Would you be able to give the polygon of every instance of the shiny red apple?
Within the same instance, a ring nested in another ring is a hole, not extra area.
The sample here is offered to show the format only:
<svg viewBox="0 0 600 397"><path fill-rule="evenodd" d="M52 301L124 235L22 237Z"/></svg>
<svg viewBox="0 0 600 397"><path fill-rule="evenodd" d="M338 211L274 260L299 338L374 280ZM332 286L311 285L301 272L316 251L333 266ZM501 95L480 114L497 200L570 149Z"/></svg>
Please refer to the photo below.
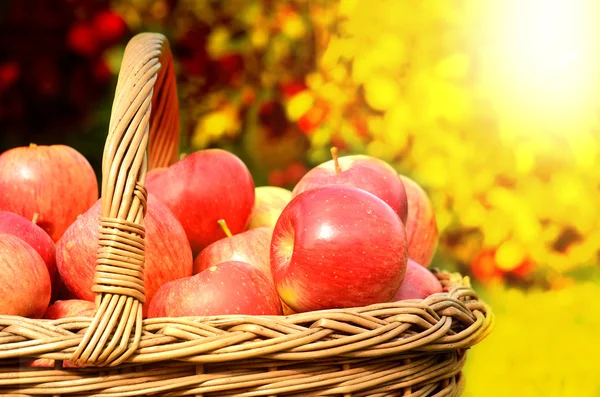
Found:
<svg viewBox="0 0 600 397"><path fill-rule="evenodd" d="M13 212L32 220L35 213L39 215L37 225L46 231L56 243L70 224L81 214L88 210L98 198L98 187L95 173L86 158L74 149L65 145L38 146L33 144L28 147L18 147L0 154L0 210Z"/></svg>
<svg viewBox="0 0 600 397"><path fill-rule="evenodd" d="M170 208L181 223L188 237L194 254L198 253L206 246L222 238L222 231L217 223L218 219L225 219L234 235L245 230L254 204L254 182L248 169L238 157L231 153L218 149L209 149L192 153L170 166L167 170L155 173L146 183L149 192L153 194Z"/></svg>
<svg viewBox="0 0 600 397"><path fill-rule="evenodd" d="M193 276L173 281L166 284L159 289L150 305L148 313L149 317L209 316L233 314L260 315L279 315L283 312L278 295L270 280L260 271L247 263L236 261L230 261L209 268Z"/></svg>
<svg viewBox="0 0 600 397"><path fill-rule="evenodd" d="M194 268L193 273L196 274L213 266L218 265L223 262L234 261L239 261L247 263L257 268L270 280L272 280L270 267L269 250L273 228L269 227L261 227L246 231L236 235L227 234L229 235L213 243L201 251L194 261Z"/></svg>
<svg viewBox="0 0 600 397"><path fill-rule="evenodd" d="M146 185L149 183L153 183L154 179L158 177L169 168L165 167L157 167L159 168L155 168L148 171L146 177Z"/></svg>
<svg viewBox="0 0 600 397"><path fill-rule="evenodd" d="M6 234L0 234L0 315L13 315L34 318L40 318L44 313L50 301L51 291L50 277L46 266L40 255L27 243L14 235Z"/></svg>
<svg viewBox="0 0 600 397"><path fill-rule="evenodd" d="M58 291L58 273L56 265L55 250L55 244L47 233L33 222L19 215L6 211L0 211L0 234L11 234L21 239L30 245L40 255L48 270L52 285L52 295L55 296ZM38 217L34 214L34 220Z"/></svg>
<svg viewBox="0 0 600 397"><path fill-rule="evenodd" d="M285 206L292 200L292 192L283 188L275 186L262 186L255 188L255 202L253 210L250 217L248 228L251 229L265 226L274 227L280 214Z"/></svg>
<svg viewBox="0 0 600 397"><path fill-rule="evenodd" d="M58 300L49 306L43 316L44 319L57 319L71 317L93 317L96 309L94 302L87 301L87 300L72 299L70 300Z"/></svg>
<svg viewBox="0 0 600 397"><path fill-rule="evenodd" d="M427 194L419 184L413 180L405 176L401 175L400 177L404 184L408 200L408 216L405 224L408 243L408 256L416 262L425 267L429 267L438 245L438 231L433 206Z"/></svg>
<svg viewBox="0 0 600 397"><path fill-rule="evenodd" d="M296 196L283 211L275 227L272 239L270 257L272 274L279 294L284 302L296 312L335 308L363 306L389 301L402 283L407 263L407 249L404 225L394 210L382 200L361 189L340 185L332 185L310 190Z"/></svg>
<svg viewBox="0 0 600 397"><path fill-rule="evenodd" d="M330 185L340 185L357 187L375 195L388 204L400 217L402 222L406 222L408 205L406 193L402 182L397 173L388 163L376 158L364 155L353 155L337 158L337 152L334 147L332 151L333 159L319 165L308 172L297 184L293 190L293 196L314 188Z"/></svg>
<svg viewBox="0 0 600 397"><path fill-rule="evenodd" d="M408 299L423 299L437 292L442 292L443 288L440 282L434 274L425 267L417 263L410 259L408 259L405 277L400 287L393 297L391 301L396 301Z"/></svg>
<svg viewBox="0 0 600 397"><path fill-rule="evenodd" d="M89 301L73 299L67 300L59 300L50 305L44 314L43 318L52 320L73 317L93 317L95 313L95 303ZM55 360L45 358L41 358L22 363L21 365L28 367L49 368L53 368L55 364ZM73 368L78 366L65 359L62 364L63 368Z"/></svg>
<svg viewBox="0 0 600 397"><path fill-rule="evenodd" d="M157 199L149 194L146 214L144 219L145 235L145 256L144 275L145 295L146 301L143 309L145 314L154 294L164 283L192 275L193 259L190 246L182 226L167 207ZM65 285L73 295L80 299L94 301L95 295L92 291L98 245L99 216L101 209L100 199L93 207L77 219L69 228L57 244L57 264L59 272Z"/></svg>

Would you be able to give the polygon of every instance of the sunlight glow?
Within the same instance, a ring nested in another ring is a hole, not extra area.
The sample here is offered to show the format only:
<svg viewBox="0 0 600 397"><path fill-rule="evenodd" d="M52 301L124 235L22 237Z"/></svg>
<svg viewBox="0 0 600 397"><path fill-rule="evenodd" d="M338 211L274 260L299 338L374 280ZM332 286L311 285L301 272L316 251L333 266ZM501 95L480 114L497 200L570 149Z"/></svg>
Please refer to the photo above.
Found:
<svg viewBox="0 0 600 397"><path fill-rule="evenodd" d="M598 43L600 19L600 6L593 0L498 0L488 14L489 22L486 26L487 44L483 50L483 63L484 83L502 108L508 107L524 116L542 116L552 125L556 119L570 123L590 110L590 106L597 94L598 82Z"/></svg>

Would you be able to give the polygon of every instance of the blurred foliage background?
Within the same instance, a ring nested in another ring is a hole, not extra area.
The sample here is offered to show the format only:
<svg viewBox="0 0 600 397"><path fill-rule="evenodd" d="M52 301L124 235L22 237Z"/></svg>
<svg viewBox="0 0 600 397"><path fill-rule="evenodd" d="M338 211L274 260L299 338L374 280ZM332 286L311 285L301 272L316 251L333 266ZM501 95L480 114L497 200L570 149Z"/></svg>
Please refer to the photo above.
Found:
<svg viewBox="0 0 600 397"><path fill-rule="evenodd" d="M235 152L249 165L257 184L292 187L310 167L329 159L329 148L336 145L342 154L365 153L387 160L400 172L420 182L434 202L441 242L433 265L469 274L498 316L496 331L472 352L467 365L467 396L600 396L600 385L594 364L600 350L592 341L600 329L598 321L600 242L600 174L597 170L600 145L600 75L599 6L592 0L424 0L416 2L405 0L225 0L221 1L151 0L25 0L0 3L0 150L33 142L40 144L65 143L79 149L98 171L119 67L125 43L138 31L159 31L169 38L176 61L184 152L219 146Z"/></svg>

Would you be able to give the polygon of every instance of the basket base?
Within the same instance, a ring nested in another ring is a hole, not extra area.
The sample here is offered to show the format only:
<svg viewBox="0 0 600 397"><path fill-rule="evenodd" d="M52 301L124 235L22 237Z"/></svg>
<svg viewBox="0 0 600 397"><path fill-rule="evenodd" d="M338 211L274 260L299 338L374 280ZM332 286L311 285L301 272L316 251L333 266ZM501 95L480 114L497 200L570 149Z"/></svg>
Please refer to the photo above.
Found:
<svg viewBox="0 0 600 397"><path fill-rule="evenodd" d="M465 352L444 353L413 353L398 357L387 357L364 359L350 358L346 359L306 361L302 363L260 360L237 362L229 367L227 363L209 364L193 364L182 362L166 362L162 364L142 365L126 364L113 368L84 368L68 367L68 363L57 362L52 369L53 360L21 361L17 367L0 367L0 395L30 395L34 396L53 395L87 395L112 397L153 395L168 396L199 395L206 397L229 396L276 396L280 397L321 396L382 397L400 396L405 397L455 397L460 396L464 388L464 380L461 371L466 357Z"/></svg>

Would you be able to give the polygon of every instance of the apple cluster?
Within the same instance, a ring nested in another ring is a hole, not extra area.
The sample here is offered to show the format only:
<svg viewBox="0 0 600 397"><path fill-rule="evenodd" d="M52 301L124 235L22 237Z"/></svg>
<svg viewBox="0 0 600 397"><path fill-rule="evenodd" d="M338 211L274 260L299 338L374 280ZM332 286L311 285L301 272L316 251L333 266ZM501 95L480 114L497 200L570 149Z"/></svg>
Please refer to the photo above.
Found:
<svg viewBox="0 0 600 397"><path fill-rule="evenodd" d="M145 184L149 193L145 218L144 317L206 316L234 314L257 315L278 315L326 309L353 307L407 299L422 299L443 289L441 284L428 269L437 246L438 236L433 208L425 191L413 180L396 172L387 162L365 155L350 155L337 158L337 149L332 148L332 159L308 171L291 191L275 186L255 186L252 176L245 164L235 154L219 149L195 151L168 167L149 170ZM95 309L93 288L101 206L96 176L86 159L74 149L62 145L46 146L30 145L9 150L0 155L0 314L52 319L93 315Z"/></svg>

